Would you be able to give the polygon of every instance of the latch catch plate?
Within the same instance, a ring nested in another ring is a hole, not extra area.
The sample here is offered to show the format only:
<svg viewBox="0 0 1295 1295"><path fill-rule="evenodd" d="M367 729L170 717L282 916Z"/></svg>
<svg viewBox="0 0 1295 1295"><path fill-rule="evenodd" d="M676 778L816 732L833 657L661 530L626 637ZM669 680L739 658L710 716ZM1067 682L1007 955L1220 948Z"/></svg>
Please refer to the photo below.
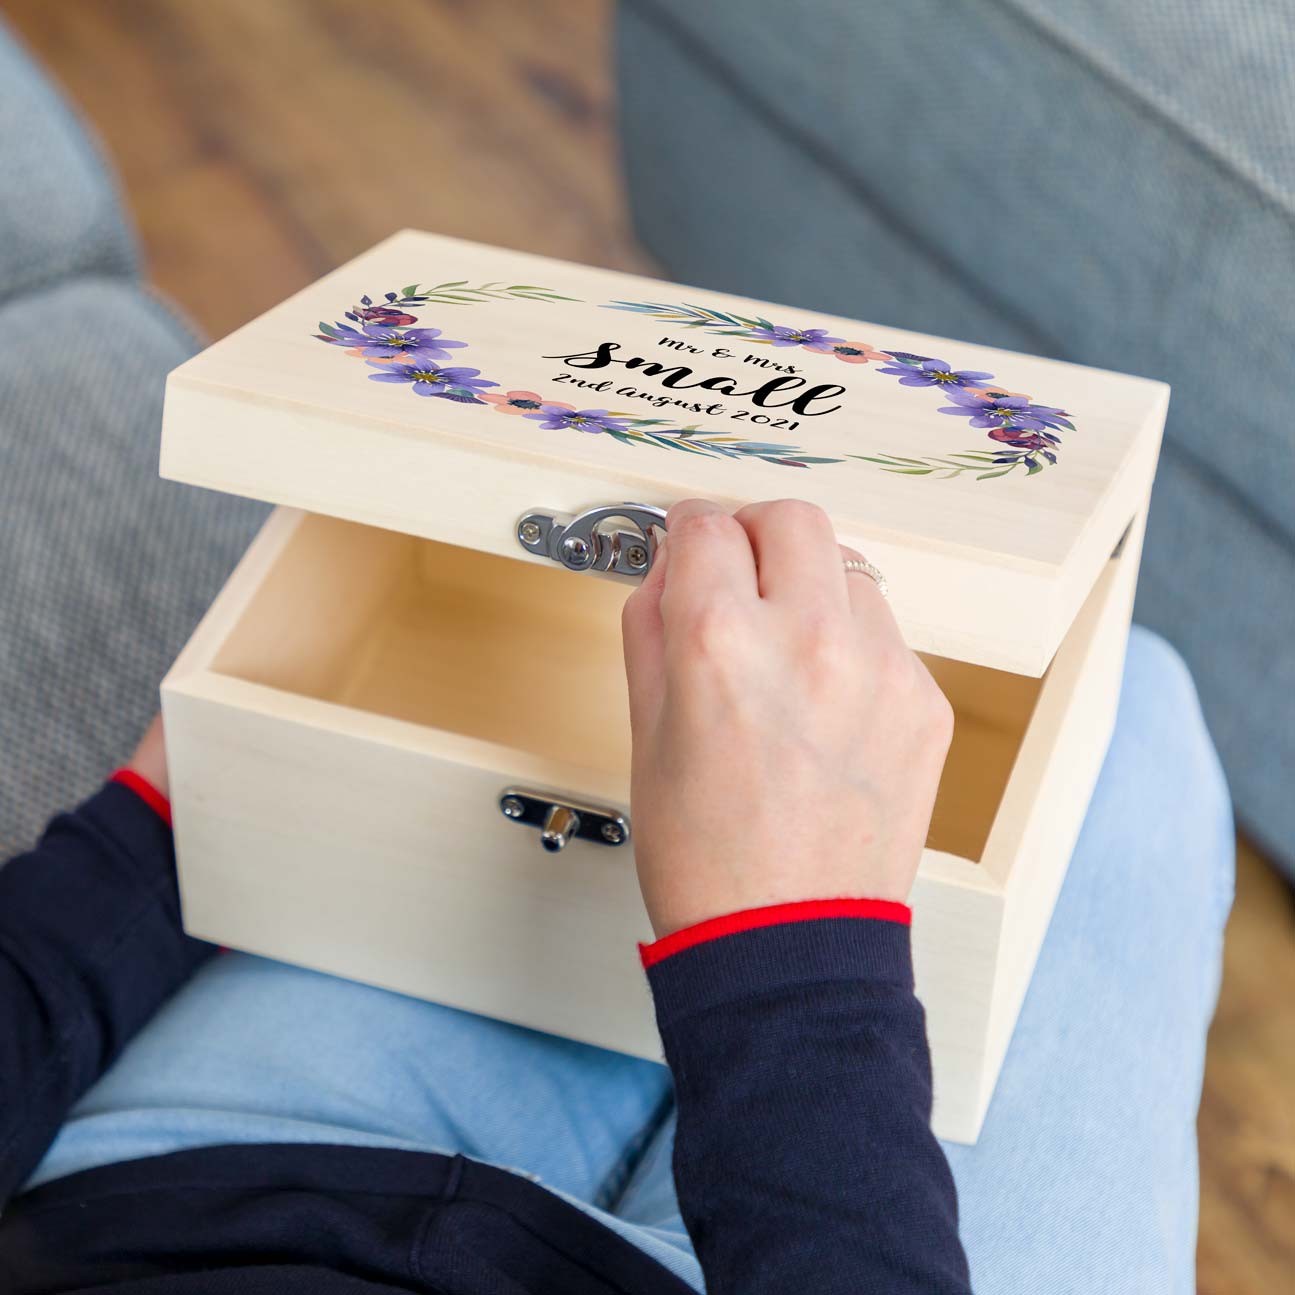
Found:
<svg viewBox="0 0 1295 1295"><path fill-rule="evenodd" d="M621 846L631 838L629 818L616 809L591 805L575 799L514 786L506 788L499 796L499 807L502 814L513 821L539 828L541 846L550 852L563 850L571 839L579 839L606 846Z"/></svg>
<svg viewBox="0 0 1295 1295"><path fill-rule="evenodd" d="M641 578L650 570L658 545L656 530L665 531L666 510L652 505L624 503L594 507L574 516L540 510L527 513L517 522L516 533L519 544L529 552L546 557L573 571L600 571ZM617 522L629 522L633 529L617 526Z"/></svg>

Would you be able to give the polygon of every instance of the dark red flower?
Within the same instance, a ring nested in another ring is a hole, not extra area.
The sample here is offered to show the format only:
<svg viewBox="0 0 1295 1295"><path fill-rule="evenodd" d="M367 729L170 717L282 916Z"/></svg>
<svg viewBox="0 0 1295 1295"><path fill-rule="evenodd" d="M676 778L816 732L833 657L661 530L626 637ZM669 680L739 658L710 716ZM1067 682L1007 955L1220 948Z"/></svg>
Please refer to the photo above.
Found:
<svg viewBox="0 0 1295 1295"><path fill-rule="evenodd" d="M365 322L372 322L390 326L404 326L417 322L416 317L389 306L355 306L350 313L358 319Z"/></svg>
<svg viewBox="0 0 1295 1295"><path fill-rule="evenodd" d="M1019 428L1009 427L1001 427L990 430L988 434L991 439L1008 444L1016 448L1035 450L1047 448L1048 442L1036 432L1030 432Z"/></svg>

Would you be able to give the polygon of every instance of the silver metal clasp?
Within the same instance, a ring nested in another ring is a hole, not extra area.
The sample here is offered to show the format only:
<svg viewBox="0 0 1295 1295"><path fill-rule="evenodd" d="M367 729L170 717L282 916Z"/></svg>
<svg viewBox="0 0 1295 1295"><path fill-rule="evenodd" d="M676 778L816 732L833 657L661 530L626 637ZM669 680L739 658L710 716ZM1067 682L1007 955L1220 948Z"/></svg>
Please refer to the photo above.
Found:
<svg viewBox="0 0 1295 1295"><path fill-rule="evenodd" d="M500 794L499 807L504 816L514 821L540 828L540 845L549 852L559 852L574 838L609 846L621 846L630 839L630 824L628 818L617 810L588 804L572 799L517 787L508 787Z"/></svg>
<svg viewBox="0 0 1295 1295"><path fill-rule="evenodd" d="M537 510L526 514L518 522L516 532L519 543L528 551L546 557L574 571L607 571L630 576L643 576L650 570L658 545L656 530L665 531L666 510L652 505L624 503L594 507L574 516ZM631 523L633 530L614 525L618 521Z"/></svg>

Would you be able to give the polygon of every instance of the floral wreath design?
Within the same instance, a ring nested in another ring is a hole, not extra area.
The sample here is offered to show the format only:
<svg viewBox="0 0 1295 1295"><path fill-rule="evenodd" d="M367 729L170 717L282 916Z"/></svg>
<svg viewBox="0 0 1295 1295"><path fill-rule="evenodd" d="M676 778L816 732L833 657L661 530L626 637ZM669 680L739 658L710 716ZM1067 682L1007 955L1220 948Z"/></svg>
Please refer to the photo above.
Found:
<svg viewBox="0 0 1295 1295"><path fill-rule="evenodd" d="M609 409L584 409L525 390L498 391L500 383L482 376L480 369L457 363L453 352L466 349L469 343L445 337L440 328L421 326L413 310L435 305L461 305L497 300L525 300L546 303L577 300L534 285L506 285L496 282L473 286L463 279L424 287L415 282L375 303L367 294L343 315L348 322L320 323L316 338L370 364L372 381L409 387L417 396L443 399L537 422L542 429L604 434L626 445L646 445L715 458L756 458L776 465L802 467L859 460L901 475L954 477L970 471L979 480L1002 477L1021 469L1030 477L1057 463L1061 432L1075 429L1064 409L1033 403L1030 396L998 387L989 372L954 369L942 359L899 351L886 351L831 335L824 328L797 328L692 305L617 301L603 307L638 314L663 323L777 348L797 348L850 364L878 363L875 372L897 380L902 387L935 389L950 402L938 412L968 420L971 427L985 430L995 447L919 458L891 454L814 457L791 445L761 442Z"/></svg>

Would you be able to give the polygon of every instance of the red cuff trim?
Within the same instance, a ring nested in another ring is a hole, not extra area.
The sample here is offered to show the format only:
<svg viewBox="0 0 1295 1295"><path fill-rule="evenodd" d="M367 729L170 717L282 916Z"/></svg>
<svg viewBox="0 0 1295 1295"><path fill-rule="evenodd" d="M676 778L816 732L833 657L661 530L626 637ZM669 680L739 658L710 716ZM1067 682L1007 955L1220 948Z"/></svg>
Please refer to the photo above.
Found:
<svg viewBox="0 0 1295 1295"><path fill-rule="evenodd" d="M650 944L639 944L639 951L644 968L648 969L667 958L688 949L726 936L760 928L797 922L836 918L859 918L894 922L904 925L911 925L911 910L908 905L892 901L869 899L831 899L791 902L750 909L706 920L663 937Z"/></svg>
<svg viewBox="0 0 1295 1295"><path fill-rule="evenodd" d="M127 768L122 768L112 774L108 782L124 786L135 793L149 808L153 810L168 828L172 826L172 816L170 802L157 788L135 771Z"/></svg>

